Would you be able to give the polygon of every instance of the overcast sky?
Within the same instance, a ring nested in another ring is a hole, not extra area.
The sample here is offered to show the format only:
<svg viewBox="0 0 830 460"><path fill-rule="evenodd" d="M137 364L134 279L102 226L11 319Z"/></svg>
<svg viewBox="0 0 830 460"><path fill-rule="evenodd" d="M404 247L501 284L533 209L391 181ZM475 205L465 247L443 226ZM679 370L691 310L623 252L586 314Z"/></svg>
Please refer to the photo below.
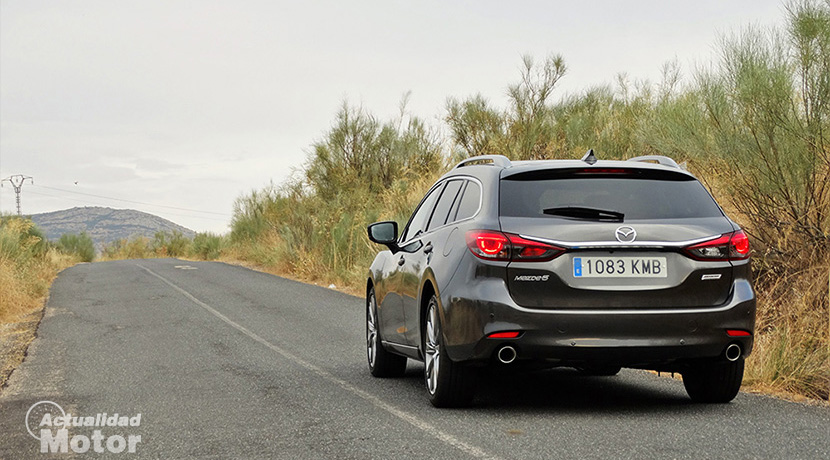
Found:
<svg viewBox="0 0 830 460"><path fill-rule="evenodd" d="M382 119L394 116L403 93L411 91L410 112L439 124L447 97L481 93L498 106L504 106L506 86L516 81L522 53L541 58L553 53L562 54L569 68L556 97L612 81L623 71L633 79L659 80L661 65L676 58L687 76L695 65L712 61L718 36L754 24L769 26L783 23L783 4L773 0L617 1L260 1L68 1L0 0L0 179L17 173L34 177L34 185L23 185L22 206L26 214L92 205L148 211L198 231L227 232L235 198L272 181L279 183L303 163L310 144L324 135L343 99L362 106ZM14 192L7 183L0 191L0 211L15 212Z"/></svg>

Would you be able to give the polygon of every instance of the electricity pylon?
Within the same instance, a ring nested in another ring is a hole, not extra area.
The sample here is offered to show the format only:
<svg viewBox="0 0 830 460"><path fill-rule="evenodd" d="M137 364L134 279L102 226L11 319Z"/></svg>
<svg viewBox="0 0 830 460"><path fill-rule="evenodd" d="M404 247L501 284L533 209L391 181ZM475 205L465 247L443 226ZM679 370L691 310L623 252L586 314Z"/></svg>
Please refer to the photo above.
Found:
<svg viewBox="0 0 830 460"><path fill-rule="evenodd" d="M21 210L20 196L23 184L28 179L32 185L33 183L33 178L30 176L19 175L13 175L0 181L0 187L5 182L9 182L12 186L15 192L16 196L17 213L19 217L22 215Z"/></svg>

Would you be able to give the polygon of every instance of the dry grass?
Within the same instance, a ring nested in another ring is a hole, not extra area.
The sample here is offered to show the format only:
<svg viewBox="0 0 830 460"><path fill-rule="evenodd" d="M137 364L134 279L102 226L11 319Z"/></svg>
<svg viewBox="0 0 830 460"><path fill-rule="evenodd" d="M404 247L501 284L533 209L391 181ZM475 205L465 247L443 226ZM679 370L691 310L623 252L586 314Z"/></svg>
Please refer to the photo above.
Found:
<svg viewBox="0 0 830 460"><path fill-rule="evenodd" d="M64 254L44 244L30 220L3 217L0 222L0 302L0 387L2 387L13 370L23 359L28 345L34 337L48 293L49 287L59 271L77 263L77 257Z"/></svg>
<svg viewBox="0 0 830 460"><path fill-rule="evenodd" d="M51 282L59 271L76 263L76 259L53 248L44 245L30 220L3 217L0 221L0 283L3 287L0 291L0 324L9 323L42 307Z"/></svg>
<svg viewBox="0 0 830 460"><path fill-rule="evenodd" d="M755 349L748 362L745 382L751 386L777 392L794 393L827 401L830 394L830 310L827 303L830 298L830 257L825 257L823 262L818 262L802 270L780 276L773 274L762 274L757 282L757 288L759 304L757 320Z"/></svg>

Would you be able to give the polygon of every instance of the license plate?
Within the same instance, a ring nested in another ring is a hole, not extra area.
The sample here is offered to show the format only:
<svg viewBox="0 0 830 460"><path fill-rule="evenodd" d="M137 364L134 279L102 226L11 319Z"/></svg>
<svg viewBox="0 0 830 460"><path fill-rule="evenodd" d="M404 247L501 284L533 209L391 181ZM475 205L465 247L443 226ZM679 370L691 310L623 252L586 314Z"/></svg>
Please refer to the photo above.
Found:
<svg viewBox="0 0 830 460"><path fill-rule="evenodd" d="M665 257L573 257L573 276L577 278L600 277L656 278L667 278L668 267Z"/></svg>

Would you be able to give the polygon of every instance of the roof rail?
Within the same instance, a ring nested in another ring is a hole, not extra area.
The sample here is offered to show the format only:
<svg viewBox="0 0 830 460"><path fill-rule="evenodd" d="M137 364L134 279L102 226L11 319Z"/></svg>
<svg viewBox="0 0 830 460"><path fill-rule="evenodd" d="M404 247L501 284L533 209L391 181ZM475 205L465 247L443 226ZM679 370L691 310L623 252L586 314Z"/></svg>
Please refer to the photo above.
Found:
<svg viewBox="0 0 830 460"><path fill-rule="evenodd" d="M481 156L476 156L465 159L456 165L454 169L457 168L479 164L490 164L504 168L510 167L512 164L510 160L506 156L500 155L479 155Z"/></svg>
<svg viewBox="0 0 830 460"><path fill-rule="evenodd" d="M656 155L648 155L644 156L641 156L628 159L627 161L646 162L656 162L660 165L682 169L680 165L674 160L666 156Z"/></svg>

